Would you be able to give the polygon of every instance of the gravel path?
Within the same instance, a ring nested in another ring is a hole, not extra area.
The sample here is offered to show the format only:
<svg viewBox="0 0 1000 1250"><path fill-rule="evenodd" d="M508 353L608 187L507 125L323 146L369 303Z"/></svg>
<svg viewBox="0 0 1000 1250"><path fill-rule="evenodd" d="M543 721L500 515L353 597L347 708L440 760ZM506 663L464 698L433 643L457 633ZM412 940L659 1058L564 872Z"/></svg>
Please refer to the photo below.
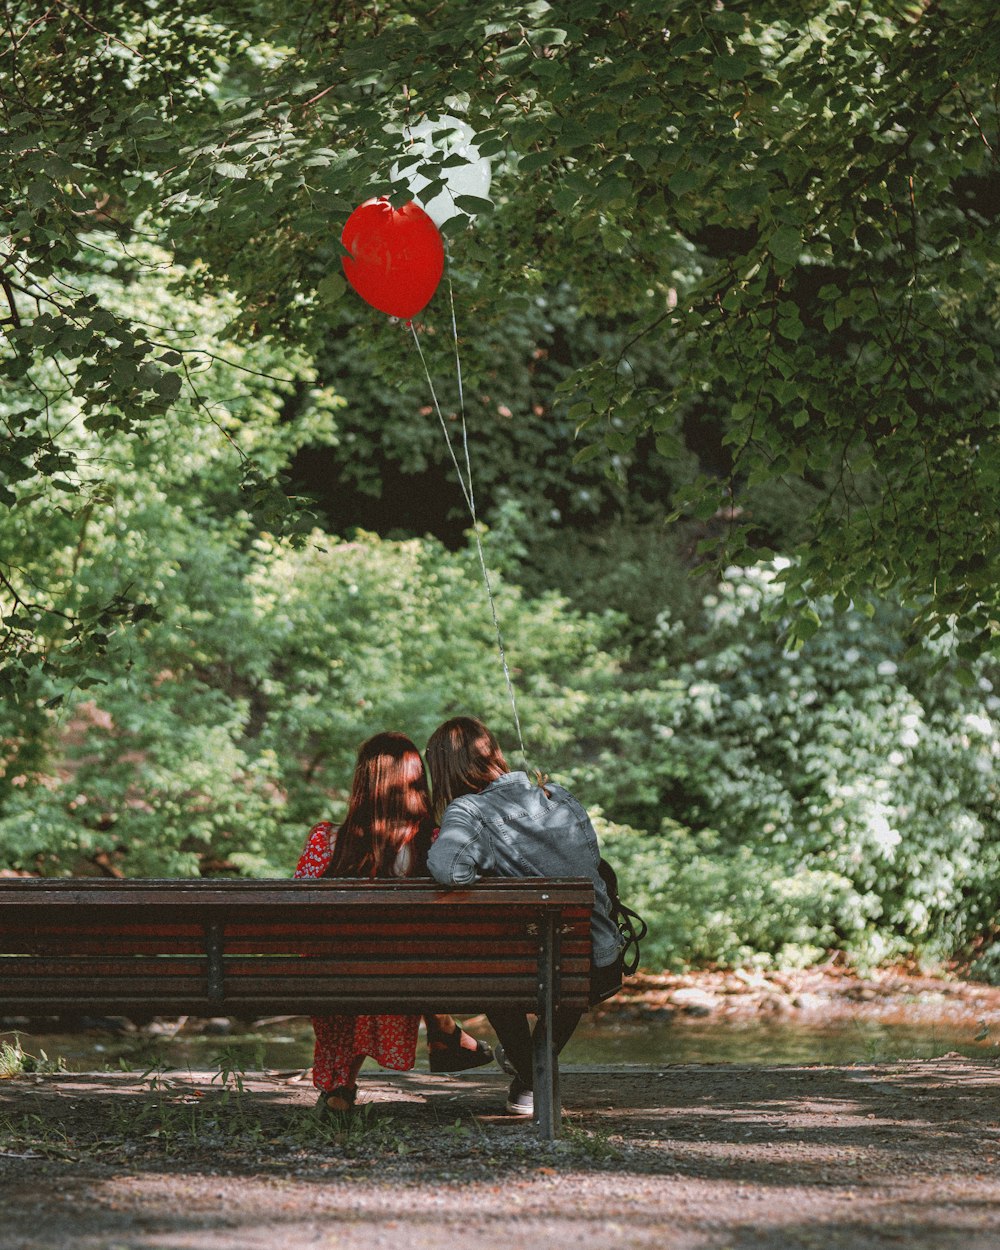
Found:
<svg viewBox="0 0 1000 1250"><path fill-rule="evenodd" d="M747 1250L751 1247L863 1250L899 1246L912 1250L996 1250L1000 1243L1000 1067L949 1056L934 1061L843 1067L686 1066L636 1070L572 1068L564 1072L565 1134L557 1144L539 1143L528 1124L498 1113L505 1085L499 1072L448 1078L420 1074L363 1076L367 1109L352 1126L320 1127L310 1113L313 1090L285 1074L254 1074L221 1090L218 1073L136 1073L21 1077L0 1083L0 1246L5 1250L253 1250L276 1247L461 1247L465 1250L638 1247L666 1250Z"/></svg>

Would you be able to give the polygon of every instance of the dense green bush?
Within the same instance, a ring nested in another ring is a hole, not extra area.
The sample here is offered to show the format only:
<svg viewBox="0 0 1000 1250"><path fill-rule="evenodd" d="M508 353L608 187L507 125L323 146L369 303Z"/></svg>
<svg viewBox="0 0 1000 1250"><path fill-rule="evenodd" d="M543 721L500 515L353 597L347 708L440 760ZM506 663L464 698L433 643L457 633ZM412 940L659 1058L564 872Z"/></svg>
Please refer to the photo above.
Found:
<svg viewBox="0 0 1000 1250"><path fill-rule="evenodd" d="M748 844L728 848L713 829L696 833L666 818L656 834L644 834L594 815L604 854L616 866L622 898L649 923L649 934L642 944L643 964L648 967L682 968L702 964L738 965L749 962L787 966L807 965L824 956L830 948L842 949L863 932L866 919L863 900L848 880L835 872L790 863ZM845 932L845 925L853 918L853 931Z"/></svg>
<svg viewBox="0 0 1000 1250"><path fill-rule="evenodd" d="M544 539L557 548L579 529L602 526L625 508L635 517L663 516L673 485L693 477L696 459L676 441L670 458L656 454L652 435L578 461L577 420L569 417L570 398L558 389L582 362L619 350L619 327L582 312L572 288L500 295L473 316L467 311L479 293L480 271L460 268L453 260L448 271L455 281L463 386L479 513L492 524L503 507L513 507L529 547ZM459 533L467 520L425 376L406 327L369 317L368 310L346 301L338 307L327 347L317 357L320 376L348 401L339 419L340 443L335 453L305 455L296 461L333 529L344 532L366 515L377 519L381 533L432 525L440 536ZM443 412L457 434L459 405L454 344L446 310L439 305L438 318L420 326L423 353ZM629 350L629 383L640 388L670 386L664 354L640 341Z"/></svg>
<svg viewBox="0 0 1000 1250"><path fill-rule="evenodd" d="M433 539L383 542L374 536L360 534L350 543L319 536L302 551L266 551L254 578L263 639L258 646L259 698L265 710L259 740L283 757L290 807L304 819L316 807L316 786L341 791L349 777L358 741L386 725L408 732L421 746L440 720L469 708L497 727L516 766L520 760L489 607L472 549L452 555ZM529 600L496 577L494 589L517 687L518 709L532 758L566 749L587 709L590 690L613 680L617 664L600 646L607 627L601 617L576 615L555 594Z"/></svg>
<svg viewBox="0 0 1000 1250"><path fill-rule="evenodd" d="M371 535L340 543L320 533L298 550L262 537L240 554L214 544L210 527L200 529L199 560L165 566L172 584L139 648L113 651L95 684L50 713L48 766L18 774L0 814L0 861L48 873L84 871L101 860L130 875L184 875L226 870L268 875L287 873L309 824L341 813L359 741L384 727L402 729L422 745L437 722L460 711L474 710L501 730L516 767L519 761L490 617L473 552L449 553L434 540L384 542ZM568 742L588 700L584 689L610 679L615 663L600 647L604 623L574 614L555 596L528 601L498 581L496 593L514 663L522 722L532 749L557 751Z"/></svg>
<svg viewBox="0 0 1000 1250"><path fill-rule="evenodd" d="M621 844L656 913L665 916L672 958L730 961L754 951L787 960L791 947L834 947L871 962L912 953L931 958L955 954L993 922L1000 866L996 761L1000 753L1000 700L992 693L996 675L982 666L971 690L948 665L936 670L928 652L906 653L905 617L887 609L873 619L855 614L834 617L799 651L784 651L765 609L774 591L766 570L733 570L706 601L700 629L681 636L664 621L664 657L658 678L645 674L604 702L590 724L589 753L568 769L573 784L618 820L655 835L668 817L667 833Z"/></svg>

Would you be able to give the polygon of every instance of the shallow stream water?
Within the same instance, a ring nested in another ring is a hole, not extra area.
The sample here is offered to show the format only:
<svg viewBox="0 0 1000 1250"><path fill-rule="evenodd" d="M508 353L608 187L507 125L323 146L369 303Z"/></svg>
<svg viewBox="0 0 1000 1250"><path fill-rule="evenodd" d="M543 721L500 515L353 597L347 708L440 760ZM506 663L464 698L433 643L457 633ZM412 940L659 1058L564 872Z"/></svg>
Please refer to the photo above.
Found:
<svg viewBox="0 0 1000 1250"><path fill-rule="evenodd" d="M754 1016L642 1021L612 1016L582 1023L561 1057L566 1064L630 1066L702 1063L743 1064L843 1064L931 1058L950 1053L1000 1061L1000 1027L987 1029L973 1018L909 1021L905 1019L823 1018L763 1019ZM290 1017L244 1028L224 1022L191 1022L176 1032L174 1023L135 1031L116 1031L112 1024L70 1032L35 1032L7 1027L0 1035L0 1041L12 1041L16 1031L26 1052L38 1056L43 1050L49 1060L62 1060L71 1072L155 1066L202 1071L224 1065L245 1070L306 1068L311 1062L312 1034L308 1020ZM494 1038L483 1017L466 1021L471 1032L492 1042ZM419 1045L417 1067L426 1069L426 1050Z"/></svg>

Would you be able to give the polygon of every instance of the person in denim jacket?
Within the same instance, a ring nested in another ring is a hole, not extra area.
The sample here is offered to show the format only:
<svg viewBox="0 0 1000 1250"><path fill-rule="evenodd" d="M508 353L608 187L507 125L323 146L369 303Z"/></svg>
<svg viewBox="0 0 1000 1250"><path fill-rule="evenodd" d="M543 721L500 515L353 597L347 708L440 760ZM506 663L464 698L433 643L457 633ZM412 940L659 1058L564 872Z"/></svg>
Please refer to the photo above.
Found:
<svg viewBox="0 0 1000 1250"><path fill-rule="evenodd" d="M441 724L428 741L425 756L432 787L435 816L440 820L440 831L427 856L427 868L436 880L447 886L465 886L485 876L567 878L588 877L593 881L595 898L591 919L592 970L591 1004L603 1000L620 988L622 976L621 937L611 918L608 895L598 870L600 855L596 833L584 807L564 788L554 783L533 784L524 771L511 771L493 734L482 722L470 717L458 717ZM514 1077L507 1097L507 1110L515 1114L533 1113L531 1030L526 1012L494 1009L488 1015L499 1040L497 1060ZM579 1023L581 1012L557 1010L552 1034L557 1054Z"/></svg>

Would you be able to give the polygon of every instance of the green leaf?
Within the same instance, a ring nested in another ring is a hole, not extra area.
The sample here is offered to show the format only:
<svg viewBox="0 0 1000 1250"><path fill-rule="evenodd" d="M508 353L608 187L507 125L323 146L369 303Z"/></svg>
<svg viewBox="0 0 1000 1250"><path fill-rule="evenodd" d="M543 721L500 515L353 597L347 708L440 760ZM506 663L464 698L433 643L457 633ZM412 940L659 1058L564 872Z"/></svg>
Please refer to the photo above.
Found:
<svg viewBox="0 0 1000 1250"><path fill-rule="evenodd" d="M58 155L53 155L46 158L42 165L44 172L50 177L60 182L71 178L78 172L74 165Z"/></svg>
<svg viewBox="0 0 1000 1250"><path fill-rule="evenodd" d="M154 387L158 395L167 402L172 402L180 395L182 384L181 374L168 372L163 374L154 382Z"/></svg>
<svg viewBox="0 0 1000 1250"><path fill-rule="evenodd" d="M750 63L743 57L736 55L724 55L715 57L712 63L713 70L721 79L731 81L743 79L751 69Z"/></svg>
<svg viewBox="0 0 1000 1250"><path fill-rule="evenodd" d="M768 241L768 249L779 262L786 265L794 265L799 259L802 248L802 242L800 233L795 227L785 226L775 232Z"/></svg>
<svg viewBox="0 0 1000 1250"><path fill-rule="evenodd" d="M445 237L454 237L465 232L471 223L469 216L461 213L448 219L440 226L440 233Z"/></svg>
<svg viewBox="0 0 1000 1250"><path fill-rule="evenodd" d="M690 192L700 185L701 177L693 171L683 170L675 174L669 179L668 186L673 194L680 197Z"/></svg>
<svg viewBox="0 0 1000 1250"><path fill-rule="evenodd" d="M606 452L605 447L600 443L589 445L583 448L574 455L573 460L573 465L581 465L593 460Z"/></svg>
<svg viewBox="0 0 1000 1250"><path fill-rule="evenodd" d="M518 170L522 173L531 173L549 165L552 160L552 153L546 150L530 152L518 158Z"/></svg>
<svg viewBox="0 0 1000 1250"><path fill-rule="evenodd" d="M743 32L746 21L745 16L741 13L720 9L721 10L707 12L701 20L707 28L737 34Z"/></svg>
<svg viewBox="0 0 1000 1250"><path fill-rule="evenodd" d="M473 215L492 211L494 205L491 200L469 195L460 195L454 197L455 206L464 212Z"/></svg>
<svg viewBox="0 0 1000 1250"><path fill-rule="evenodd" d="M530 36L533 42L542 44L544 46L563 46L567 40L567 32L559 28L544 28L530 31Z"/></svg>
<svg viewBox="0 0 1000 1250"><path fill-rule="evenodd" d="M318 298L325 304L329 305L338 301L346 291L347 287L346 281L342 274L335 272L331 272L317 284L316 290Z"/></svg>

